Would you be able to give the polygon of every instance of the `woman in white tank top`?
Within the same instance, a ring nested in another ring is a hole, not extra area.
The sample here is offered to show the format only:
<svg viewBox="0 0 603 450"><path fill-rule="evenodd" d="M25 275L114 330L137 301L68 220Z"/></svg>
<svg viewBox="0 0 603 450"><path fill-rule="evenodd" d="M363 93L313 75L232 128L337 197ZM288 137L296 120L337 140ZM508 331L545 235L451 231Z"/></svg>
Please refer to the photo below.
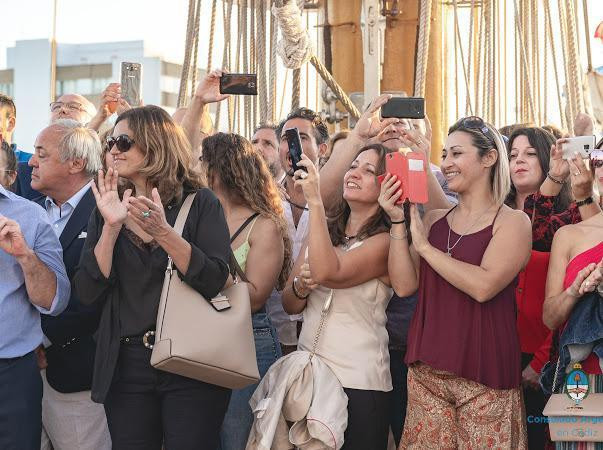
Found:
<svg viewBox="0 0 603 450"><path fill-rule="evenodd" d="M385 172L385 148L377 144L362 148L344 177L343 196L339 209L327 220L320 194L317 168L304 156L299 165L308 171L299 170L295 172L296 183L302 187L310 212L307 249L300 254L283 294L283 307L290 314L303 313L304 320L299 342L299 350L312 351L320 322L322 306L333 290L333 297L316 352L339 379L348 397L348 422L343 449L381 450L386 448L389 428L388 404L392 387L389 366L388 336L385 328L386 320L385 310L392 293L387 272L389 222L378 203L380 185L377 176Z"/></svg>

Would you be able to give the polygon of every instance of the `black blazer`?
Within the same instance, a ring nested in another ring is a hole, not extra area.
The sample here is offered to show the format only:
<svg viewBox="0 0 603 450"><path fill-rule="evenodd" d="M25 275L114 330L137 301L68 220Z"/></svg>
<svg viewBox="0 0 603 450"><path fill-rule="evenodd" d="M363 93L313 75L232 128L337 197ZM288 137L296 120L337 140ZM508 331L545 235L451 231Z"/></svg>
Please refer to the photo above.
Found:
<svg viewBox="0 0 603 450"><path fill-rule="evenodd" d="M101 309L99 305L85 306L78 299L73 288L67 309L58 316L41 315L42 330L52 344L46 351L48 366L46 370L46 376L49 383L55 390L65 393L86 391L91 388L96 344L93 339L93 335L98 327ZM59 239L63 250L63 259L69 279L73 280L80 258L85 240L89 218L96 205L92 192L90 188L82 198L73 212ZM34 200L44 207L45 197L40 197Z"/></svg>

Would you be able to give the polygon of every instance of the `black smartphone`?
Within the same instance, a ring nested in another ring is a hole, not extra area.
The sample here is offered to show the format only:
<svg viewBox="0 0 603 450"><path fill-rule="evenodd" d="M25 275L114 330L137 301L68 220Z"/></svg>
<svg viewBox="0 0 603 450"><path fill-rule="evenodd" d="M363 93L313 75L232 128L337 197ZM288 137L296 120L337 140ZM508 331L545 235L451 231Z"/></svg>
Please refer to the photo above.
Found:
<svg viewBox="0 0 603 450"><path fill-rule="evenodd" d="M381 111L381 118L399 118L422 119L425 117L425 102L424 98L418 97L391 97L387 103L382 106Z"/></svg>
<svg viewBox="0 0 603 450"><path fill-rule="evenodd" d="M285 131L285 136L287 140L290 158L291 158L293 172L294 172L300 169L307 172L307 168L297 165L301 161L302 149L301 139L297 128L291 128L286 130Z"/></svg>
<svg viewBox="0 0 603 450"><path fill-rule="evenodd" d="M595 149L603 149L603 136L597 143L595 146Z"/></svg>
<svg viewBox="0 0 603 450"><path fill-rule="evenodd" d="M140 106L142 73L142 67L140 63L125 62L121 62L121 97L132 107L136 107Z"/></svg>
<svg viewBox="0 0 603 450"><path fill-rule="evenodd" d="M220 84L219 88L221 94L246 95L257 95L257 74L229 74L223 74L220 78Z"/></svg>

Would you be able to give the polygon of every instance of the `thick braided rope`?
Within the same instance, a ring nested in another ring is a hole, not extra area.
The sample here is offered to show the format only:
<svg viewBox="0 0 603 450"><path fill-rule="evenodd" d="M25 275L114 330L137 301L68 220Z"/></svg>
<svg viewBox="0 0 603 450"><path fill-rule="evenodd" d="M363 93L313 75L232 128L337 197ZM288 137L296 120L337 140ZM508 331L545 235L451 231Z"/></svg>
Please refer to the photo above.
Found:
<svg viewBox="0 0 603 450"><path fill-rule="evenodd" d="M256 47L255 45L257 41L256 30L256 0L250 0L249 10L250 16L250 32L248 41L250 50L250 73L257 73ZM257 96L248 96L251 107L248 112L248 118L245 124L245 136L251 139L251 131L257 122ZM264 0L257 0L262 1Z"/></svg>
<svg viewBox="0 0 603 450"><path fill-rule="evenodd" d="M193 59L192 64L191 87L193 94L197 81L198 57L199 32L201 9L202 5L201 0L197 0L196 7L194 27L193 46L192 55Z"/></svg>
<svg viewBox="0 0 603 450"><path fill-rule="evenodd" d="M485 51L483 44L484 26L484 20L483 5L480 9L480 16L478 32L478 41L476 44L478 49L477 54L477 58L475 66L476 68L475 98L476 110L476 114L479 116L483 115L483 111L481 107L480 84L480 80L483 81L481 76L482 68L482 47Z"/></svg>
<svg viewBox="0 0 603 450"><path fill-rule="evenodd" d="M414 95L420 97L424 97L425 92L426 76L429 52L429 48L430 28L431 20L432 0L420 0L420 11L419 34L417 50L417 59L415 71L415 78Z"/></svg>
<svg viewBox="0 0 603 450"><path fill-rule="evenodd" d="M485 32L485 42L486 46L485 59L485 77L483 87L483 110L484 118L489 122L493 122L490 112L490 97L494 94L492 90L493 75L491 69L492 47L492 35L491 12L491 4L490 0L484 0L483 5L484 10Z"/></svg>
<svg viewBox="0 0 603 450"><path fill-rule="evenodd" d="M212 4L211 15L210 30L209 43L207 63L207 74L212 70L212 65L214 41L215 29L217 10L217 0L213 0Z"/></svg>
<svg viewBox="0 0 603 450"><path fill-rule="evenodd" d="M310 62L315 68L323 80L333 92L349 114L355 119L359 119L360 113L358 109L339 85L321 61L316 56L312 56Z"/></svg>
<svg viewBox="0 0 603 450"><path fill-rule="evenodd" d="M194 14L194 6L195 8L194 0L189 0L185 46L185 51L183 64L181 74L179 92L177 103L177 107L182 107L186 101L188 84L190 61L192 46Z"/></svg>
<svg viewBox="0 0 603 450"><path fill-rule="evenodd" d="M581 71L579 50L577 44L577 37L576 14L573 1L567 1L567 13L569 54L571 79L573 87L573 94L575 97L575 107L576 109L572 119L580 112L584 112L584 104L582 78Z"/></svg>

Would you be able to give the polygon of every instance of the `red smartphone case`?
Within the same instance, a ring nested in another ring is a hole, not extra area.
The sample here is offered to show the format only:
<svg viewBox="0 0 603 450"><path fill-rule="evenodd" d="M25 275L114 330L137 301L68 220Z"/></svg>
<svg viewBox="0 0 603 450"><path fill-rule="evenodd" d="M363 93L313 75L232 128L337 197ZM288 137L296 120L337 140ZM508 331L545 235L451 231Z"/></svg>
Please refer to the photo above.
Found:
<svg viewBox="0 0 603 450"><path fill-rule="evenodd" d="M396 203L401 204L407 199L412 203L418 203L423 204L428 201L427 176L427 162L422 154L414 152L410 152L405 154L398 152L394 152L386 155L386 172L396 176L401 180L401 187L404 193ZM382 183L383 176L379 178Z"/></svg>

